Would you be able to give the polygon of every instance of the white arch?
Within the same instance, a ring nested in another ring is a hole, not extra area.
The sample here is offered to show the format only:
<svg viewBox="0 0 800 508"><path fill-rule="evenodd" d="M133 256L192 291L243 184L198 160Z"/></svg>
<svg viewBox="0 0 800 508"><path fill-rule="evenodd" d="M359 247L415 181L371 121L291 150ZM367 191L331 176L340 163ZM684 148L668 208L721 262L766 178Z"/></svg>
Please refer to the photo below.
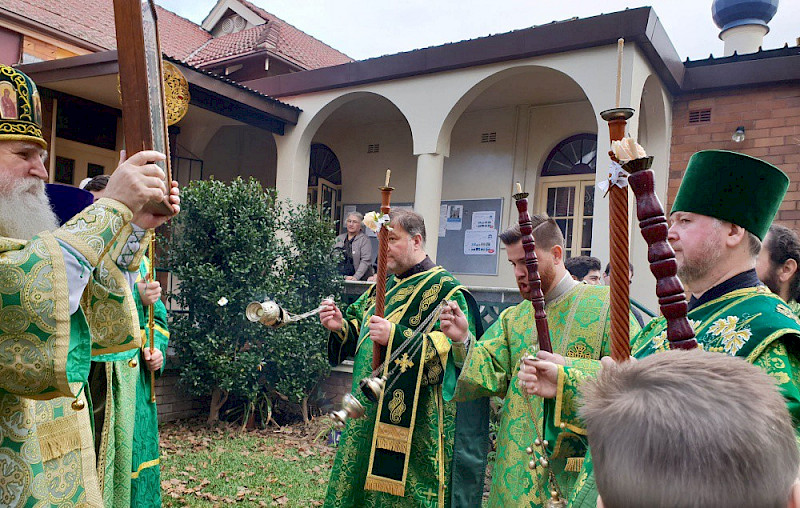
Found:
<svg viewBox="0 0 800 508"><path fill-rule="evenodd" d="M282 199L289 199L295 202L304 202L306 196L311 143L318 130L334 111L346 104L367 97L378 97L390 103L402 116L407 123L409 122L403 112L391 98L371 90L353 90L347 91L335 90L331 92L307 95L297 99L283 99L297 105L303 109L297 125L289 128L283 136L274 135L278 153L276 187Z"/></svg>
<svg viewBox="0 0 800 508"><path fill-rule="evenodd" d="M463 113L476 98L493 85L508 78L541 71L554 72L574 84L580 89L584 99L593 107L582 85L563 71L551 66L534 64L520 64L502 69L488 76L477 82L453 104L440 126L436 142L438 153L449 154L450 146L450 138L453 128ZM535 97L530 98L535 101Z"/></svg>

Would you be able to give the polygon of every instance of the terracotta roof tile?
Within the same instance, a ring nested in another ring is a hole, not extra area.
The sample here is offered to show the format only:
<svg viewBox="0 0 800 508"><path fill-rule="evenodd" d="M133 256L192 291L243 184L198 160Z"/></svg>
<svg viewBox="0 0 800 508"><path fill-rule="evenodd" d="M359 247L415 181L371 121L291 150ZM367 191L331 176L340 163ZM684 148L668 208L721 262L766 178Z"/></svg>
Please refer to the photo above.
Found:
<svg viewBox="0 0 800 508"><path fill-rule="evenodd" d="M233 33L224 35L208 40L207 43L186 58L187 62L193 65L202 65L210 62L235 56L241 56L261 48L275 49L275 32L272 22Z"/></svg>
<svg viewBox="0 0 800 508"><path fill-rule="evenodd" d="M157 6L162 49L169 56L198 65L223 58L243 55L259 49L259 45L267 43L266 49L304 69L312 69L351 62L349 57L245 0L239 0L268 23L215 39L198 25L167 10ZM47 26L105 49L116 49L116 41L112 0L0 0L0 10L6 10L39 24Z"/></svg>
<svg viewBox="0 0 800 508"><path fill-rule="evenodd" d="M0 9L5 9L39 24L47 26L106 49L116 49L116 36L114 23L113 2L109 0L0 0ZM194 23L158 6L157 11L163 52L178 59L182 59L211 38L210 34Z"/></svg>
<svg viewBox="0 0 800 508"><path fill-rule="evenodd" d="M245 6L270 23L274 23L277 34L277 42L275 52L279 55L298 64L305 69L314 69L352 62L353 59L300 30L261 8L246 0L238 0Z"/></svg>

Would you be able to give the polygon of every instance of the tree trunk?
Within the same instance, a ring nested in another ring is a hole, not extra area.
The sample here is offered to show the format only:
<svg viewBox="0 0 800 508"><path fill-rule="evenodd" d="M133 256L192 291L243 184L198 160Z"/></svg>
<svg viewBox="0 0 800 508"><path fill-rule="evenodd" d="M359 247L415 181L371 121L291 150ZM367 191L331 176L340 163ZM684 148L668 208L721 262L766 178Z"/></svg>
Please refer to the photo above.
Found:
<svg viewBox="0 0 800 508"><path fill-rule="evenodd" d="M308 423L310 421L309 412L308 402L309 398L308 396L304 396L301 402L301 411L304 422L304 423Z"/></svg>
<svg viewBox="0 0 800 508"><path fill-rule="evenodd" d="M207 424L212 425L219 422L219 412L226 401L228 397L228 392L216 386L212 392L212 396Z"/></svg>

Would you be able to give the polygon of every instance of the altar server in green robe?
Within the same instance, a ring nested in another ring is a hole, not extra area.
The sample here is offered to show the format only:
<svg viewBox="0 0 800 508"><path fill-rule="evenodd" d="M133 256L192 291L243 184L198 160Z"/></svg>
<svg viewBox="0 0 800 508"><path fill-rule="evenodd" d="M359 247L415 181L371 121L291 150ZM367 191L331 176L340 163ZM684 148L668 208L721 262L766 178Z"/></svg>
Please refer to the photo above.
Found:
<svg viewBox="0 0 800 508"><path fill-rule="evenodd" d="M759 281L754 266L764 238L779 208L789 184L789 178L776 167L761 160L734 152L710 150L696 153L691 158L671 211L668 240L675 251L679 276L690 296L688 317L701 349L735 356L764 369L776 382L796 425L800 422L800 320L786 304ZM559 365L557 359L540 353L541 359L549 361L525 362L519 377L529 393L555 399L552 427L569 429L585 435L585 426L579 415L579 386L586 377L594 375L600 364L575 366ZM659 318L650 322L632 343L632 356L639 358L669 350L665 319ZM569 503L576 507L594 507L597 499L590 449Z"/></svg>
<svg viewBox="0 0 800 508"><path fill-rule="evenodd" d="M159 281L150 281L150 261L145 256L140 262L136 283L132 291L141 332L141 348L125 352L98 356L93 359L93 376L90 380L91 393L102 400L93 400L95 412L96 446L100 458L98 465L100 482L107 507L152 507L161 505L158 426L156 403L151 401L150 384L150 371L161 372L169 336L166 309L161 299L161 287ZM99 199L104 197L109 175L100 175L87 182L83 188ZM154 304L154 352L150 354L147 307ZM134 232L143 238L146 232L134 224Z"/></svg>
<svg viewBox="0 0 800 508"><path fill-rule="evenodd" d="M517 506L540 507L550 498L547 472L539 463L533 471L527 466L531 457L525 452L536 437L535 424L541 434L543 404L534 398L532 415L516 382L520 358L538 350L533 307L529 300L530 290L521 233L517 224L500 235L524 301L503 311L496 322L485 332L480 342L474 343L468 332L463 314L454 305L442 315L442 330L458 347L457 352L466 350L466 357L454 394L449 394L456 400L471 400L479 397L496 396L504 398L497 438L497 451L492 476L489 507ZM570 363L609 355L610 305L609 287L577 282L564 267L564 237L557 223L546 215L534 215L532 223L546 312L554 351ZM563 492L568 492L577 477L586 451L582 436L565 429L553 439L554 447L550 465ZM630 328L632 335L639 331L638 322L630 315Z"/></svg>
<svg viewBox="0 0 800 508"><path fill-rule="evenodd" d="M480 335L479 314L473 298L453 275L431 261L424 251L425 227L422 217L412 211L398 210L391 213L387 268L391 275L387 281L385 303L385 318L375 317L375 287L371 288L342 313L330 300L320 315L321 322L330 332L328 351L330 363L335 366L348 357L353 357L353 393L366 408L366 417L349 420L342 435L330 479L325 504L329 508L369 507L373 508L478 506L482 495L486 454L488 445L488 403L486 399L469 407L460 407L443 399L443 389L451 389L457 377L450 340L439 330L438 319L430 332L418 329L444 300L452 300L468 318L471 334ZM381 373L389 376L378 404L367 401L358 386L359 381L372 375L373 345L382 346L390 360ZM392 351L404 348L395 358Z"/></svg>

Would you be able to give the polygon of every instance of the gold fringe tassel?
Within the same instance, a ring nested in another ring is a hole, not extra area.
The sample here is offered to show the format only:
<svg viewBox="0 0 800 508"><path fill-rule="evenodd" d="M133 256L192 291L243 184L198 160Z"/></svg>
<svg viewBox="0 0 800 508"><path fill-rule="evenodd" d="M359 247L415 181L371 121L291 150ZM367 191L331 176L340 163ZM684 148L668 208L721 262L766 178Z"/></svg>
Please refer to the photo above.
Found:
<svg viewBox="0 0 800 508"><path fill-rule="evenodd" d="M81 448L80 430L78 426L77 415L73 414L72 415L41 423L37 427L42 459L45 462L56 459L70 452Z"/></svg>
<svg viewBox="0 0 800 508"><path fill-rule="evenodd" d="M568 458L565 467L565 472L580 472L583 466L584 461L584 457L571 457L573 458Z"/></svg>
<svg viewBox="0 0 800 508"><path fill-rule="evenodd" d="M397 481L378 477L370 475L368 475L365 484L365 490L369 490L382 492L403 498L405 489L403 484Z"/></svg>
<svg viewBox="0 0 800 508"><path fill-rule="evenodd" d="M407 454L407 442L381 436L378 436L376 442L376 448L384 449L403 454Z"/></svg>

